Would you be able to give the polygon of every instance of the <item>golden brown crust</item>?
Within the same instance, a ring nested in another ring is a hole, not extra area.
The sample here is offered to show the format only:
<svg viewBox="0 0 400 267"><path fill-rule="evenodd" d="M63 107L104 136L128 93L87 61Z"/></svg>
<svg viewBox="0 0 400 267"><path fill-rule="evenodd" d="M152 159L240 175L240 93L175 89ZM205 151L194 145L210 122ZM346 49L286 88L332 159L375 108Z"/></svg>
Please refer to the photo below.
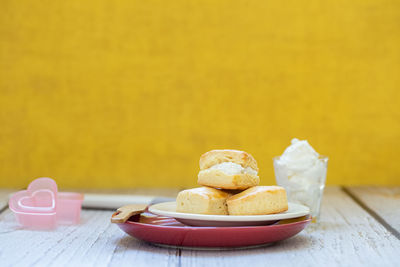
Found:
<svg viewBox="0 0 400 267"><path fill-rule="evenodd" d="M184 190L178 193L176 200L178 212L200 214L228 215L228 211L226 203L226 199L232 195L231 193L220 190L214 188L206 187L200 187L196 188Z"/></svg>
<svg viewBox="0 0 400 267"><path fill-rule="evenodd" d="M206 199L225 199L231 196L232 196L232 194L226 191L213 188L207 186L203 186L201 187L195 188L183 190L184 191L179 192L179 194L184 194L188 192L196 194L205 198Z"/></svg>
<svg viewBox="0 0 400 267"><path fill-rule="evenodd" d="M239 200L250 200L255 197L256 197L257 193L264 193L275 194L279 194L282 192L286 193L285 189L283 187L279 186L255 186L236 194L229 198L230 201Z"/></svg>
<svg viewBox="0 0 400 267"><path fill-rule="evenodd" d="M256 175L247 174L247 173L233 175L229 175L219 170L211 170L207 169L199 172L198 177L198 184L206 186L218 188L223 189L241 189L243 190L255 186L259 184L259 177Z"/></svg>
<svg viewBox="0 0 400 267"><path fill-rule="evenodd" d="M248 153L244 151L225 149L223 150L212 150L205 153L200 157L200 170L204 170L210 168L211 166L225 162L231 162L239 164L244 168L249 167L257 171L258 171L257 163L253 156Z"/></svg>
<svg viewBox="0 0 400 267"><path fill-rule="evenodd" d="M257 186L248 189L227 199L228 210L230 215L256 215L271 214L283 212L287 210L288 208L286 193L285 189L283 187L275 186Z"/></svg>

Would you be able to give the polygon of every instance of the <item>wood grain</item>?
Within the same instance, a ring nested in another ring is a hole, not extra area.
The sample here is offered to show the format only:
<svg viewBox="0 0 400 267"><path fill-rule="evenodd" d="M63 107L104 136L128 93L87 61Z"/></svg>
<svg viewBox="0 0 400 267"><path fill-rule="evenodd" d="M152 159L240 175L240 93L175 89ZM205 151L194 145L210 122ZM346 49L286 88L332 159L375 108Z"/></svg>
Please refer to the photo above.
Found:
<svg viewBox="0 0 400 267"><path fill-rule="evenodd" d="M317 228L313 227L307 228L306 231L292 238L269 247L242 251L220 251L216 252L204 251L182 251L181 260L183 266L196 266L200 264L204 266L294 266L379 266L397 266L400 259L400 241L396 238L360 207L349 197L338 188L328 188L324 196L320 223Z"/></svg>
<svg viewBox="0 0 400 267"><path fill-rule="evenodd" d="M205 251L183 250L171 248L160 248L135 239L125 234L115 225L109 222L112 211L96 210L83 210L80 225L70 226L61 226L53 231L33 231L22 229L17 226L13 215L8 209L0 214L0 260L1 266L96 266L246 266L309 266L397 266L400 259L400 241L396 238L348 196L338 188L328 188L324 197L320 224L316 227L311 227L302 233L288 240L266 247L243 250L217 251Z"/></svg>
<svg viewBox="0 0 400 267"><path fill-rule="evenodd" d="M394 228L399 234L400 230L400 187L375 187L370 186L366 187L346 187L346 189L352 193L356 197Z"/></svg>
<svg viewBox="0 0 400 267"><path fill-rule="evenodd" d="M166 266L177 265L179 260L177 249L167 249L155 247L144 243L128 236L124 233L115 225L110 223L111 211L85 210L82 213L81 224L73 226L62 226L53 231L36 231L24 230L17 226L12 213L8 209L0 217L0 258L1 266L29 266L33 265L44 266L50 265L51 266L110 266Z"/></svg>

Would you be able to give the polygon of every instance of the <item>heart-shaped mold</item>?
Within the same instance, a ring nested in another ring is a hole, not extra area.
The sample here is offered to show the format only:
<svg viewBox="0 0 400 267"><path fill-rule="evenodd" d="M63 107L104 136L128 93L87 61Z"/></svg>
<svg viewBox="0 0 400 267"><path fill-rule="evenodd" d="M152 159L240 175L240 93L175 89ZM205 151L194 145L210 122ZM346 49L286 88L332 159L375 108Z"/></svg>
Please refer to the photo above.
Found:
<svg viewBox="0 0 400 267"><path fill-rule="evenodd" d="M56 207L56 198L54 192L50 190L46 189L42 189L32 192L34 193L29 193L29 191L26 191L27 196L22 196L18 201L18 207L25 210L32 210L44 212L54 212Z"/></svg>
<svg viewBox="0 0 400 267"><path fill-rule="evenodd" d="M20 191L14 194L10 197L9 204L10 209L14 212L18 222L24 227L38 229L50 229L55 227L57 222L58 221L65 224L78 223L79 221L81 206L83 199L83 195L76 193L59 193L57 189L57 185L55 181L50 178L39 178L30 183L27 190Z"/></svg>

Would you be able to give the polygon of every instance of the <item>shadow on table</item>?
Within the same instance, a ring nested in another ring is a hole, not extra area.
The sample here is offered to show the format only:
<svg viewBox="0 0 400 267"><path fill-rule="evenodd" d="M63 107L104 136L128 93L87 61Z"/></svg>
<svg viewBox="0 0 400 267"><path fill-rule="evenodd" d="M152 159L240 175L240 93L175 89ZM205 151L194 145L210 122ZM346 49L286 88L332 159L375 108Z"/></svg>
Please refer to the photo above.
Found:
<svg viewBox="0 0 400 267"><path fill-rule="evenodd" d="M156 253L165 254L178 253L178 250L185 252L195 252L196 254L201 253L204 255L215 256L215 252L219 255L223 254L227 256L231 254L237 255L238 251L246 251L246 255L265 253L284 250L285 251L293 251L306 249L312 247L313 243L316 243L315 238L310 235L301 234L283 241L258 246L239 248L217 248L213 249L203 248L198 249L179 247L159 245L149 243L127 236L122 238L117 241L117 247L116 254L120 250L134 249L139 251Z"/></svg>
<svg viewBox="0 0 400 267"><path fill-rule="evenodd" d="M310 224L305 230L305 232L309 234L315 232L324 232L329 231L333 232L340 231L347 227L351 224L349 222L346 226L346 224L339 222L321 222L317 224Z"/></svg>
<svg viewBox="0 0 400 267"><path fill-rule="evenodd" d="M119 239L115 242L117 247L115 251L116 254L123 251L128 250L134 250L138 251L155 253L164 254L170 254L167 252L173 252L174 254L177 249L172 247L168 248L166 248L158 247L143 241L129 236L126 236Z"/></svg>

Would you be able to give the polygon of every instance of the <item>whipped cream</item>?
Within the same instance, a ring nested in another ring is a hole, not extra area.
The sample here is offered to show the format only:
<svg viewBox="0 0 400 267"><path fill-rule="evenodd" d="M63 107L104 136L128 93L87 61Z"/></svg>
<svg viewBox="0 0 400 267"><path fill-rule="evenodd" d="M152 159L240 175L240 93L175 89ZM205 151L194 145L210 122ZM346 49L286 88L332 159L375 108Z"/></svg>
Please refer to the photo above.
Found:
<svg viewBox="0 0 400 267"><path fill-rule="evenodd" d="M223 172L228 175L248 174L253 175L257 175L257 171L249 167L244 168L239 164L231 162L222 162L224 163L217 164L210 167L209 170L219 170Z"/></svg>
<svg viewBox="0 0 400 267"><path fill-rule="evenodd" d="M291 144L280 157L275 158L274 163L275 176L278 184L284 187L288 192L289 201L300 203L309 206L314 215L319 213L319 205L325 183L327 168L327 158L321 157L310 145L306 140L300 140L295 138L291 140Z"/></svg>
<svg viewBox="0 0 400 267"><path fill-rule="evenodd" d="M318 162L319 155L309 144L306 140L301 141L295 138L291 140L291 145L287 148L277 162L286 166L291 170L298 173L305 171L314 165Z"/></svg>

